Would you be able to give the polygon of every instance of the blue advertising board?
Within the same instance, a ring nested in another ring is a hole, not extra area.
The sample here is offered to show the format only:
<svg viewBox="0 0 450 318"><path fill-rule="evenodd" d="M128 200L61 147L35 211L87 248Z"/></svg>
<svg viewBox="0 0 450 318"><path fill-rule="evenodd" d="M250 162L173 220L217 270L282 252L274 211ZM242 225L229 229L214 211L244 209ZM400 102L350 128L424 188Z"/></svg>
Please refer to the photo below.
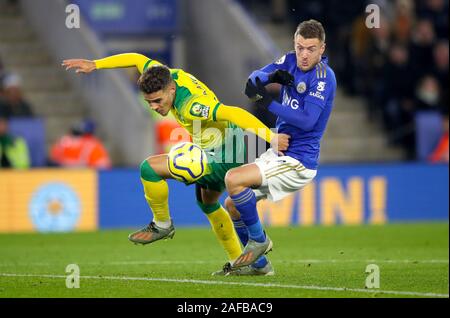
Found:
<svg viewBox="0 0 450 318"><path fill-rule="evenodd" d="M118 169L111 171L105 171L99 172L99 189L101 189L99 195L99 228L132 227L148 225L152 218L150 210L145 199L142 185L140 179L140 172L136 169ZM195 185L187 186L179 182L173 180L169 180L169 205L174 222L178 225L208 225L208 221L196 204L195 193Z"/></svg>
<svg viewBox="0 0 450 318"><path fill-rule="evenodd" d="M449 198L449 176L448 165L408 164L376 164L372 165L322 165L313 183L294 194L279 202L273 203L266 200L258 203L258 210L264 223L273 226L306 225L327 225L344 224L348 225L371 224L382 224L393 222L448 220ZM99 228L106 228L143 226L151 220L151 214L145 200L138 169L99 171ZM207 219L196 205L195 188L169 179L169 204L171 216L177 226L203 226L209 224Z"/></svg>

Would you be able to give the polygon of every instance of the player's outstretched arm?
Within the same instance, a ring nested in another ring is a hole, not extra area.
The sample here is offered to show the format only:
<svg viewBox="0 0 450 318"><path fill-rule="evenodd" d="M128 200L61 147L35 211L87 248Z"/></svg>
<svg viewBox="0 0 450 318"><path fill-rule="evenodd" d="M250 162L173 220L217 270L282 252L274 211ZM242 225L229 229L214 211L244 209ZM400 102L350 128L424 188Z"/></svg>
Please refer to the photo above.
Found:
<svg viewBox="0 0 450 318"><path fill-rule="evenodd" d="M67 59L62 62L62 66L67 70L74 69L76 73L90 73L96 69L96 66L94 61L83 59Z"/></svg>
<svg viewBox="0 0 450 318"><path fill-rule="evenodd" d="M229 106L221 104L217 110L216 117L217 120L227 120L235 124L241 128L249 131L256 134L267 142L271 144L274 149L281 154L288 148L289 144L289 140L290 136L285 134L278 134L274 133L263 123L257 118L253 115L247 111L239 107Z"/></svg>
<svg viewBox="0 0 450 318"><path fill-rule="evenodd" d="M134 53L124 53L111 56L96 60L76 59L68 59L63 61L62 66L66 67L66 70L75 69L77 73L89 73L97 69L119 68L130 67L134 66L138 68L139 72L142 73L145 65L150 59L142 54Z"/></svg>

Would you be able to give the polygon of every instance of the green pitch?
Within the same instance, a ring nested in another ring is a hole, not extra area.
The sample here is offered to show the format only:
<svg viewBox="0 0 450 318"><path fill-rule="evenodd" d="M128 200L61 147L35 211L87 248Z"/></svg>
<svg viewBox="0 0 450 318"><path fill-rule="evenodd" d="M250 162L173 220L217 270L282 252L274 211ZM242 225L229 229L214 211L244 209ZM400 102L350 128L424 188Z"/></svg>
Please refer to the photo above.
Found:
<svg viewBox="0 0 450 318"><path fill-rule="evenodd" d="M221 297L438 297L448 297L449 245L449 223L422 223L418 224L397 224L384 226L268 228L268 232L274 242L274 249L269 255L277 274L272 277L211 277L210 273L221 268L225 261L225 255L211 231L206 228L178 228L173 240L161 241L145 246L135 246L127 240L128 230L103 231L95 233L57 234L28 234L0 235L0 297ZM78 264L80 271L80 289L66 289L66 268L67 264ZM367 264L378 264L380 289L365 289Z"/></svg>

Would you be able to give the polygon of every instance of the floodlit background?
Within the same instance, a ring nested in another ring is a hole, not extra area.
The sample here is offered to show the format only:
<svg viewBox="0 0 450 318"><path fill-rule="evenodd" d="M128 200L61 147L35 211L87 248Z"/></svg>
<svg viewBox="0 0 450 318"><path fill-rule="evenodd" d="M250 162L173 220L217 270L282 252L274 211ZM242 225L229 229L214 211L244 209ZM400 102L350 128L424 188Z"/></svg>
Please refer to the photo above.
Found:
<svg viewBox="0 0 450 318"><path fill-rule="evenodd" d="M274 127L274 115L256 109L242 92L249 74L293 49L293 34L299 22L311 18L322 21L327 33L327 54L337 75L338 87L334 108L322 144L319 173L316 183L298 195L309 209L294 207L294 202L286 205L292 218L281 223L356 223L383 223L391 220L448 219L448 15L448 0L404 1L375 1L380 13L379 19L371 18L365 8L370 2L304 1L203 1L118 0L30 1L1 0L0 21L1 113L9 117L9 132L24 138L29 150L30 174L2 175L2 185L20 197L1 196L1 230L6 232L36 228L36 224L11 225L16 216L4 218L5 214L25 214L19 221L24 222L31 209L30 198L46 182L55 182L53 173L71 182L71 187L93 196L92 200L84 202L81 214L91 211L97 216L91 227L137 225L148 217L137 174L139 163L149 155L166 152L174 142L169 139L171 129L178 126L172 117L164 118L148 109L136 88L138 73L134 68L122 70L104 70L81 76L66 71L59 65L64 58L94 59L123 52L139 52L175 68L181 68L195 75L212 89L225 104L242 106L253 112L270 127ZM74 155L66 160L58 150L62 143L71 142L70 135L74 130L80 133L92 133L98 137L98 142L79 146L100 148L93 154ZM171 195L193 204L180 215L181 223L194 224L207 222L198 212L192 197L192 187L175 184ZM40 169L64 165L86 165L98 170L92 180L80 178L79 185L70 176L72 170ZM367 29L366 22L379 23L379 28ZM50 209L62 209L62 202L53 202ZM275 223L279 224L278 215L268 211ZM122 217L122 209L134 211ZM176 216L180 209L175 205L172 209Z"/></svg>
<svg viewBox="0 0 450 318"><path fill-rule="evenodd" d="M150 111L137 90L136 81L139 75L136 69L102 70L86 75L78 75L61 67L62 60L72 58L96 59L117 53L136 52L193 74L212 89L224 104L242 106L252 112L270 127L274 127L275 117L253 106L243 92L249 74L293 50L293 34L300 21L312 18L321 21L326 31L326 54L337 78L337 95L322 145L317 179L303 190L277 203L259 202L259 212L266 225L274 227L304 227L318 225L342 227L345 242L345 226L378 225L377 232L381 238L393 223L414 223L419 227L416 238L427 241L430 233L438 235L438 254L424 257L439 258L443 275L435 279L446 282L448 295L448 224L448 69L449 57L447 0L374 0L370 1L306 0L52 0L0 0L0 142L0 150L5 144L4 132L22 139L22 147L28 148L9 160L1 150L0 190L0 238L8 242L8 233L34 233L33 239L39 232L94 232L98 230L141 227L150 221L150 216L139 179L139 163L150 155L167 152L173 142L168 137L177 124L173 117L163 118ZM207 227L208 223L195 202L194 187L170 181L170 206L175 225L180 228ZM63 164L58 147L86 134L97 137L79 145L83 150L80 158L75 155ZM379 27L368 29L366 6L374 3L380 11ZM420 230L420 225L430 221L437 229ZM95 155L88 155L88 149L95 149ZM402 252L404 244L396 247ZM122 240L127 244L125 231Z"/></svg>

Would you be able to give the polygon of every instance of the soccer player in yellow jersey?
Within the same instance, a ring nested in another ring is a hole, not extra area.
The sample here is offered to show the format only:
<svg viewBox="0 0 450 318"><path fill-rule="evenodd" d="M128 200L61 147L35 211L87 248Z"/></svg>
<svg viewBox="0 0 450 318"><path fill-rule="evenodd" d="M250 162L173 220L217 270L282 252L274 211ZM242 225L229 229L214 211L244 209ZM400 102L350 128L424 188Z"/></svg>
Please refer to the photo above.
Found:
<svg viewBox="0 0 450 318"><path fill-rule="evenodd" d="M238 160L246 150L242 128L255 133L281 152L287 149L290 136L283 134L275 134L258 119L243 109L222 104L208 87L193 76L180 69L170 69L162 64L143 55L134 53L124 53L97 60L72 59L63 61L63 67L76 69L76 73L89 73L98 69L126 67L136 66L141 74L138 83L140 89L150 108L163 116L171 112L179 123L183 127L192 135L193 141L208 153L215 151L214 156L208 156L208 173L195 182L198 205L207 216L216 236L226 251L230 261L235 260L242 252L239 240L233 228L233 224L228 214L218 201L225 188L224 178L227 171L244 163ZM147 244L163 238L173 237L175 230L169 213L168 200L168 186L165 179L172 178L167 166L167 154L150 156L143 161L140 168L145 197L153 213L153 221L146 227L129 235L129 240L136 243ZM274 273L270 262L263 256L258 267L248 267L235 272L236 275L270 275ZM234 154L231 156L225 152L227 144L232 146ZM225 134L226 129L232 129L234 134ZM209 130L207 134L202 133L209 128L215 128ZM232 135L237 136L235 144Z"/></svg>

